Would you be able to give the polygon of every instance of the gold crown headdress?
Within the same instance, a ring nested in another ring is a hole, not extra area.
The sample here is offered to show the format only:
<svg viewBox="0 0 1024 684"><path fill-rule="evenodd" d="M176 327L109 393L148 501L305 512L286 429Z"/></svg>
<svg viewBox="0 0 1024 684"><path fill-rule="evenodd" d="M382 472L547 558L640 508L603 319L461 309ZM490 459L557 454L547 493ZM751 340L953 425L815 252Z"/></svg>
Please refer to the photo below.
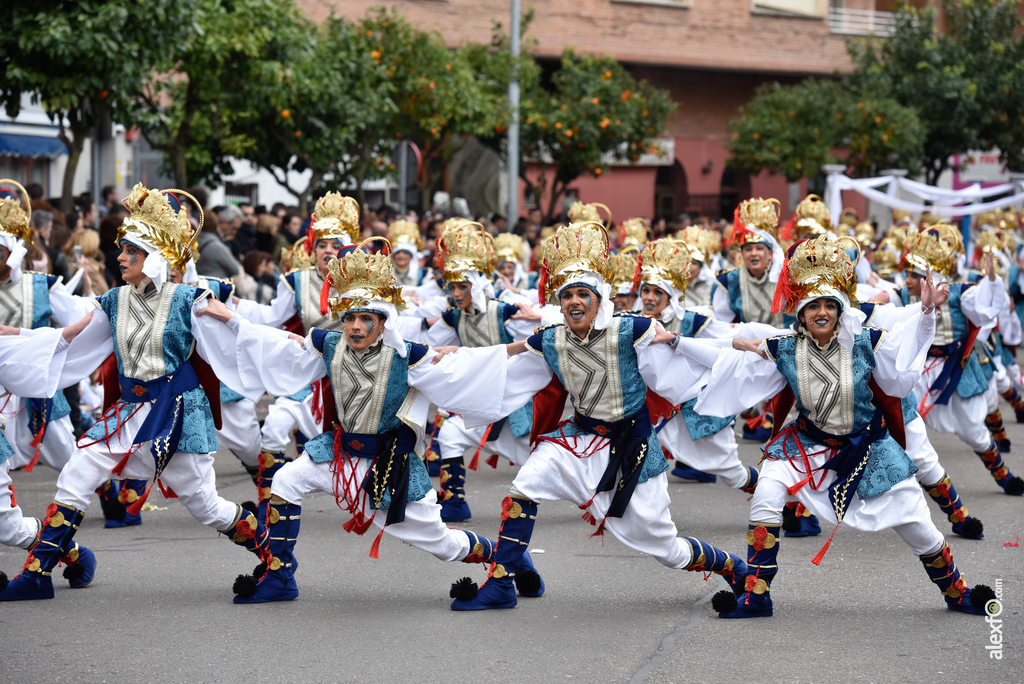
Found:
<svg viewBox="0 0 1024 684"><path fill-rule="evenodd" d="M640 253L634 249L621 250L616 254L610 255L605 272L605 278L612 285L613 295L626 286L632 291L635 286L634 281L637 273Z"/></svg>
<svg viewBox="0 0 1024 684"><path fill-rule="evenodd" d="M281 263L282 269L285 273L309 269L314 267L314 260L307 249L306 244L309 236L303 235L289 248L282 250L281 259Z"/></svg>
<svg viewBox="0 0 1024 684"><path fill-rule="evenodd" d="M976 242L976 249L979 254L984 254L1001 251L1005 249L1005 244L1002 231L990 230L979 232Z"/></svg>
<svg viewBox="0 0 1024 684"><path fill-rule="evenodd" d="M521 236L510 233L500 233L495 237L494 241L496 257L498 262L510 261L522 264L524 252L523 239Z"/></svg>
<svg viewBox="0 0 1024 684"><path fill-rule="evenodd" d="M855 227L859 222L859 216L857 211L853 208L845 207L842 212L839 219L839 225L851 228Z"/></svg>
<svg viewBox="0 0 1024 684"><path fill-rule="evenodd" d="M545 300L547 290L555 293L568 282L587 273L594 273L603 278L609 255L609 242L607 232L602 223L595 221L584 221L561 227L556 231L553 242L545 256L546 269L538 286L541 301Z"/></svg>
<svg viewBox="0 0 1024 684"><path fill-rule="evenodd" d="M640 250L644 244L648 242L651 236L650 232L650 228L646 220L642 218L632 218L621 223L619 230L621 247L634 247Z"/></svg>
<svg viewBox="0 0 1024 684"><path fill-rule="evenodd" d="M442 230L437 249L443 256L443 278L446 283L459 282L467 282L469 272L477 271L488 277L492 276L496 266L494 239L479 223L459 218L453 218L442 224Z"/></svg>
<svg viewBox="0 0 1024 684"><path fill-rule="evenodd" d="M24 199L24 207L20 199L5 196L0 202L0 232L8 234L28 244L32 241L33 231L31 224L31 210L30 199L24 187L14 179L0 179L0 185L11 185L17 188Z"/></svg>
<svg viewBox="0 0 1024 684"><path fill-rule="evenodd" d="M767 232L774 238L778 238L777 232L781 203L776 199L751 198L740 203L734 213L734 223L732 232L730 236L730 244L768 243L763 237L751 231L748 226Z"/></svg>
<svg viewBox="0 0 1024 684"><path fill-rule="evenodd" d="M798 204L791 219L780 233L782 239L793 240L800 236L815 235L823 234L831 229L831 217L825 202L817 194L809 194Z"/></svg>
<svg viewBox="0 0 1024 684"><path fill-rule="evenodd" d="M894 225L886 232L884 239L889 240L902 252L904 249L905 243L910 235L915 235L917 231L900 226Z"/></svg>
<svg viewBox="0 0 1024 684"><path fill-rule="evenodd" d="M321 291L320 308L322 316L330 312L334 321L344 312L367 307L373 301L393 304L398 312L403 310L406 304L401 295L401 287L397 285L390 257L390 242L385 238L375 236L361 242L353 250L339 258L332 258L328 264L328 272ZM363 250L364 246L371 241L381 241L386 246L376 255Z"/></svg>
<svg viewBox="0 0 1024 684"><path fill-rule="evenodd" d="M680 296L684 294L689 283L689 267L699 250L682 240L671 238L662 238L646 244L640 258L639 283L650 283L656 286L659 281L667 281L677 290Z"/></svg>
<svg viewBox="0 0 1024 684"><path fill-rule="evenodd" d="M921 215L920 224L921 229L937 225L943 223L942 219L937 215L930 213L925 213Z"/></svg>
<svg viewBox="0 0 1024 684"><path fill-rule="evenodd" d="M959 229L948 224L940 223L928 227L913 235L908 236L904 245L904 254L902 264L905 270L931 270L949 277L955 273L959 256L965 252Z"/></svg>
<svg viewBox="0 0 1024 684"><path fill-rule="evenodd" d="M894 223L898 224L904 221L912 222L912 216L911 212L907 210L897 209L892 209L892 218Z"/></svg>
<svg viewBox="0 0 1024 684"><path fill-rule="evenodd" d="M697 226L688 226L677 233L676 238L682 240L695 249L691 251L693 258L706 265L710 265L712 256L721 251L722 247L721 235L715 230L701 228Z"/></svg>
<svg viewBox="0 0 1024 684"><path fill-rule="evenodd" d="M853 262L850 258L842 240L825 235L799 241L790 250L781 272L772 305L772 313L794 313L799 302L807 298L833 296L838 291L847 297L852 305L856 303L855 292L857 281Z"/></svg>
<svg viewBox="0 0 1024 684"><path fill-rule="evenodd" d="M607 227L611 223L612 215L610 209L605 205L597 202L587 203L576 201L571 206L567 214L570 223L594 222L599 223ZM607 220L602 220L598 212L598 208L603 209L607 216Z"/></svg>
<svg viewBox="0 0 1024 684"><path fill-rule="evenodd" d="M334 239L354 243L360 238L361 230L359 223L360 213L359 205L354 198L344 196L336 192L328 192L318 200L311 218L311 224L308 231L309 238L306 243L307 252L312 254L316 241L323 239Z"/></svg>
<svg viewBox="0 0 1024 684"><path fill-rule="evenodd" d="M866 221L857 224L853 232L853 236L859 244L862 249L866 249L874 242L875 236L875 226L871 223Z"/></svg>
<svg viewBox="0 0 1024 684"><path fill-rule="evenodd" d="M156 248L172 268L184 272L189 261L198 257L195 243L203 225L203 209L196 199L188 193L178 189L157 190L149 189L141 183L134 186L128 197L121 201L130 214L118 229L117 242L134 235ZM186 209L182 207L177 195L183 195L192 201L198 212L198 228L193 232ZM181 207L176 212L168 198L169 193Z"/></svg>
<svg viewBox="0 0 1024 684"><path fill-rule="evenodd" d="M423 247L423 241L421 236L419 227L416 223L400 219L392 223L388 228L388 237L393 249L399 244L403 244L417 252L421 251Z"/></svg>
<svg viewBox="0 0 1024 684"><path fill-rule="evenodd" d="M874 269L880 277L887 278L898 269L902 255L902 251L898 243L893 239L887 237L880 242L872 254L872 262Z"/></svg>

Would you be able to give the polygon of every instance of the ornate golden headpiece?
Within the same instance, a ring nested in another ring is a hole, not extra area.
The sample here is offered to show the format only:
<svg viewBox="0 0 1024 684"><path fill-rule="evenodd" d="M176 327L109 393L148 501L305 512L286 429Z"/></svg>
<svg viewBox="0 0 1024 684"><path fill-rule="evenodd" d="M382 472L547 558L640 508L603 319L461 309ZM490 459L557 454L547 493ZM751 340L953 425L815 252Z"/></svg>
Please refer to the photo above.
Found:
<svg viewBox="0 0 1024 684"><path fill-rule="evenodd" d="M634 218L624 221L620 226L620 232L621 238L620 243L621 247L635 247L639 250L650 238L650 228L646 220L642 218Z"/></svg>
<svg viewBox="0 0 1024 684"><path fill-rule="evenodd" d="M679 292L680 296L684 294L689 282L689 269L691 261L699 254L699 250L682 240L671 238L663 238L647 243L644 248L640 260L640 282L650 283L657 286L660 281L667 281Z"/></svg>
<svg viewBox="0 0 1024 684"><path fill-rule="evenodd" d="M564 285L575 278L590 272L604 277L609 256L609 242L606 228L598 221L583 221L558 228L555 234L553 246L547 251L545 258L550 280L548 286L551 292L556 292ZM544 299L543 292L540 299Z"/></svg>
<svg viewBox="0 0 1024 684"><path fill-rule="evenodd" d="M862 249L866 249L874 243L875 235L875 228L873 224L869 222L861 222L856 225L853 232L853 236L856 240Z"/></svg>
<svg viewBox="0 0 1024 684"><path fill-rule="evenodd" d="M610 225L612 215L610 209L605 205L597 202L585 203L577 201L572 204L567 215L570 223L593 222L600 223L605 226ZM603 209L607 216L607 220L602 220L598 212L598 208Z"/></svg>
<svg viewBox="0 0 1024 684"><path fill-rule="evenodd" d="M469 273L475 271L491 278L496 266L496 259L494 239L479 223L460 218L451 218L443 224L441 235L438 241L438 250L443 256L443 278L446 283L467 282Z"/></svg>
<svg viewBox="0 0 1024 684"><path fill-rule="evenodd" d="M839 219L839 225L851 228L855 227L859 222L859 216L857 211L853 208L845 207L842 212Z"/></svg>
<svg viewBox="0 0 1024 684"><path fill-rule="evenodd" d="M883 278L887 278L899 269L900 262L902 255L902 250L895 240L888 238L884 238L878 245L872 254L872 263L875 271Z"/></svg>
<svg viewBox="0 0 1024 684"><path fill-rule="evenodd" d="M979 231L976 242L976 248L978 253L983 254L1001 251L1006 248L1003 231L987 230Z"/></svg>
<svg viewBox="0 0 1024 684"><path fill-rule="evenodd" d="M786 227L785 235L789 240L799 236L816 235L823 234L831 230L831 217L826 204L818 195L809 194L798 204L793 216Z"/></svg>
<svg viewBox="0 0 1024 684"><path fill-rule="evenodd" d="M496 256L498 262L511 261L522 264L524 252L523 237L510 233L501 233L496 236L494 240Z"/></svg>
<svg viewBox="0 0 1024 684"><path fill-rule="evenodd" d="M763 237L749 230L748 226L765 231L777 239L777 233L781 203L776 199L751 198L740 203L734 213L734 223L729 244L768 243Z"/></svg>
<svg viewBox="0 0 1024 684"><path fill-rule="evenodd" d="M309 236L303 235L289 248L282 250L281 261L282 270L287 273L289 272L309 269L314 267L314 259L305 246Z"/></svg>
<svg viewBox="0 0 1024 684"><path fill-rule="evenodd" d="M328 192L317 201L311 220L309 231L312 235L311 239L307 241L307 251L312 252L316 241L323 239L334 239L349 243L354 243L360 238L361 230L359 223L360 213L359 205L354 198L344 196L336 192Z"/></svg>
<svg viewBox="0 0 1024 684"><path fill-rule="evenodd" d="M920 225L921 229L943 223L942 219L938 216L934 214L930 213L923 213L920 220Z"/></svg>
<svg viewBox="0 0 1024 684"><path fill-rule="evenodd" d="M894 223L897 224L904 221L912 222L912 216L911 212L907 210L897 209L892 209L892 218Z"/></svg>
<svg viewBox="0 0 1024 684"><path fill-rule="evenodd" d="M416 223L401 219L392 223L388 229L388 238L394 250L399 245L404 245L416 252L422 251L423 245L423 241L421 236L419 227Z"/></svg>
<svg viewBox="0 0 1024 684"><path fill-rule="evenodd" d="M718 253L722 250L721 235L715 230L701 228L697 226L688 226L676 234L677 239L682 240L695 249L691 251L692 257L706 265L710 265L714 254Z"/></svg>
<svg viewBox="0 0 1024 684"><path fill-rule="evenodd" d="M640 252L635 249L621 250L616 254L610 255L605 272L606 279L612 286L613 295L618 293L623 294L633 290L639 260Z"/></svg>
<svg viewBox="0 0 1024 684"><path fill-rule="evenodd" d="M799 302L806 298L833 296L838 292L846 296L852 304L856 303L855 292L857 281L854 266L842 241L827 235L801 241L791 247L777 285L772 307L773 313L785 312L794 313Z"/></svg>
<svg viewBox="0 0 1024 684"><path fill-rule="evenodd" d="M325 278L321 293L320 307L323 316L330 312L335 320L344 312L367 307L373 301L393 304L398 312L403 310L406 304L401 295L401 290L393 274L389 241L382 237L372 237L359 243L355 249L341 257L331 259L328 265L328 274ZM382 242L387 246L375 255L363 250L366 244L374 240Z"/></svg>
<svg viewBox="0 0 1024 684"><path fill-rule="evenodd" d="M121 201L130 214L118 229L117 242L134 235L156 248L171 267L184 272L189 261L198 256L194 245L203 225L203 209L196 199L188 193L178 189L158 190L149 189L139 182L132 190L128 197ZM177 212L172 206L166 194L171 194L180 205L177 195L183 195L192 201L198 212L198 228L193 232L187 212L182 206Z"/></svg>
<svg viewBox="0 0 1024 684"><path fill-rule="evenodd" d="M960 231L951 225L940 223L924 228L917 234L908 236L904 245L905 251L902 264L905 270L931 270L949 277L956 272L958 258L965 252Z"/></svg>
<svg viewBox="0 0 1024 684"><path fill-rule="evenodd" d="M11 179L0 179L0 185L11 185L17 188L24 199L24 206L20 199L7 197L0 200L0 232L8 234L23 241L26 245L32 242L33 231L31 224L31 211L30 200L26 190L20 183Z"/></svg>
<svg viewBox="0 0 1024 684"><path fill-rule="evenodd" d="M904 249L907 238L911 235L916 235L916 229L912 231L905 227L893 225L886 233L884 239L889 240L899 249L901 254Z"/></svg>

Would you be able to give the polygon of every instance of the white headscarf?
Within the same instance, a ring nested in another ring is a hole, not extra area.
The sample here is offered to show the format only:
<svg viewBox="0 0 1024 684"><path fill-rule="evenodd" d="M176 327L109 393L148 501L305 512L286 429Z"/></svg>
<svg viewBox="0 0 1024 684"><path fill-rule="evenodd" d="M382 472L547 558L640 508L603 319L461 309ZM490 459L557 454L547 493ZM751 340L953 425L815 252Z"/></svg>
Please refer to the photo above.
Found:
<svg viewBox="0 0 1024 684"><path fill-rule="evenodd" d="M772 262L769 274L769 281L773 283L777 283L785 260L785 253L775 237L768 232L751 225L746 225L747 230L762 238L769 245L772 255Z"/></svg>
<svg viewBox="0 0 1024 684"><path fill-rule="evenodd" d="M848 296L840 290L831 287L825 286L812 296L799 301L796 308L796 315L799 316L800 311L810 302L820 298L833 298L840 302L842 309L837 323L838 327L838 340L841 346L847 350L852 349L855 338L862 332L866 316L859 308L851 306ZM794 323L794 328L798 329L802 324L798 321Z"/></svg>
<svg viewBox="0 0 1024 684"><path fill-rule="evenodd" d="M136 235L130 233L121 239L147 252L147 256L142 267L143 274L150 278L158 292L162 289L163 284L169 280L170 266L156 247ZM188 281L188 272L182 276L184 282L195 282L198 278L194 274L193 266L193 280Z"/></svg>
<svg viewBox="0 0 1024 684"><path fill-rule="evenodd" d="M656 287L664 291L668 298L668 302L660 317L661 323L667 323L678 317L682 317L685 312L685 308L682 301L683 296L670 282L663 280L656 281L645 281L645 284Z"/></svg>
<svg viewBox="0 0 1024 684"><path fill-rule="evenodd" d="M397 327L398 311L392 303L375 300L370 300L354 309L355 311L362 310L370 310L384 315L385 319L382 339L384 344L394 349L400 357L405 358L407 354L405 342Z"/></svg>
<svg viewBox="0 0 1024 684"><path fill-rule="evenodd" d="M27 253L27 249L22 240L11 235L0 232L0 245L8 250L9 254L6 263L10 269L10 280L13 282L19 282L22 274L22 263Z"/></svg>
<svg viewBox="0 0 1024 684"><path fill-rule="evenodd" d="M585 286L599 294L601 300L598 312L592 328L599 330L606 329L610 324L614 310L614 306L611 300L611 285L606 282L602 276L592 272L587 272L579 276L574 277L556 290L556 298L560 299L561 294L566 288L576 286Z"/></svg>
<svg viewBox="0 0 1024 684"><path fill-rule="evenodd" d="M475 271L469 271L467 274L467 280L471 286L471 297L473 305L477 312L484 312L487 308L487 301L496 296L492 281L482 273Z"/></svg>

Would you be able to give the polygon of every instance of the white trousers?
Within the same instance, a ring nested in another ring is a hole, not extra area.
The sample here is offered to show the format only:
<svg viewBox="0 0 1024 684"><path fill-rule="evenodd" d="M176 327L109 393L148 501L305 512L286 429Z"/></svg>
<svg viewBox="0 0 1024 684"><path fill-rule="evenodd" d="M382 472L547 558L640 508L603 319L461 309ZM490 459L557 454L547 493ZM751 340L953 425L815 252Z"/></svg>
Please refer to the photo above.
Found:
<svg viewBox="0 0 1024 684"><path fill-rule="evenodd" d="M244 398L237 401L221 404L222 428L217 434L220 447L230 449L240 461L247 467L257 467L262 440L260 427L256 417L255 402Z"/></svg>
<svg viewBox="0 0 1024 684"><path fill-rule="evenodd" d="M12 396L2 412L6 425L5 434L16 453L9 459L9 468L14 469L29 465L37 449L30 444L35 437L29 428L29 416L22 399ZM39 462L59 472L68 461L75 446L73 427L69 415L59 419L49 421L46 426L44 436L39 448Z"/></svg>
<svg viewBox="0 0 1024 684"><path fill-rule="evenodd" d="M437 436L442 461L461 457L469 450L475 450L484 436L487 427L467 428L462 417L458 415L450 415L443 423ZM498 438L485 444L482 451L497 454L505 458L513 465L522 465L530 456L529 436L514 437L510 426L505 423Z"/></svg>
<svg viewBox="0 0 1024 684"><path fill-rule="evenodd" d="M697 440L692 440L682 415L678 414L669 420L658 433L658 438L663 447L667 449L675 459L692 468L719 476L726 485L733 488L742 488L748 481L748 471L739 458L737 444L732 424L716 433Z"/></svg>
<svg viewBox="0 0 1024 684"><path fill-rule="evenodd" d="M0 544L26 549L33 543L40 526L40 520L24 516L20 506L12 505L15 499L13 484L9 475L9 460L0 463Z"/></svg>
<svg viewBox="0 0 1024 684"><path fill-rule="evenodd" d="M991 443L991 437L984 423L987 412L987 401L984 393L964 400L954 390L948 404L944 405L933 404L924 419L927 427L941 433L954 433L975 452L985 451ZM928 394L928 389L941 371L944 361L935 364L935 359L928 359L926 363L926 371L917 381L914 390L919 401ZM926 406L932 402L928 399Z"/></svg>
<svg viewBox="0 0 1024 684"><path fill-rule="evenodd" d="M465 532L447 527L440 519L441 508L436 499L436 493L431 489L423 499L407 503L404 522L385 526L387 509L377 510L372 522L386 533L410 545L425 551L446 562L464 560L470 552L469 538ZM299 506L307 496L315 492L334 493L334 475L330 463L316 463L305 454L286 464L276 473L271 488L272 495ZM354 473L347 462L341 465L341 500L357 501L367 515L373 514L368 496L359 486L371 464L371 459L353 458Z"/></svg>
<svg viewBox="0 0 1024 684"><path fill-rule="evenodd" d="M934 552L941 546L945 539L932 522L923 491L915 478L906 478L886 492L864 500L855 494L844 516L843 524L857 530L873 532L893 528L917 555ZM778 459L766 459L761 465L759 481L751 502L750 521L777 524L781 523L783 506L790 501L797 501L819 518L835 524L837 520L826 489L836 480L836 472L828 470L822 483L815 490L809 483L800 488L794 496L789 495L787 488L803 480L807 476L793 468L789 461ZM823 448L808 452L809 461L816 474L814 483L820 475L820 469L830 456L830 450Z"/></svg>
<svg viewBox="0 0 1024 684"><path fill-rule="evenodd" d="M563 500L582 506L593 498L588 510L597 521L604 520L606 529L625 545L652 556L660 563L671 568L682 568L690 563L692 554L688 543L677 536L677 529L670 515L667 476L663 473L637 486L621 519L606 516L614 491L594 493L609 461L609 449L606 445L588 458L579 458L554 443L541 441L518 473L511 487L511 495L525 497L536 502ZM577 449L586 454L586 448L596 437L580 435L577 440Z"/></svg>
<svg viewBox="0 0 1024 684"><path fill-rule="evenodd" d="M907 443L906 452L918 469L916 476L917 481L923 485L930 486L939 482L945 474L945 470L939 462L938 455L928 437L925 422L919 416L905 425L905 431Z"/></svg>
<svg viewBox="0 0 1024 684"><path fill-rule="evenodd" d="M129 450L134 448L130 439L137 433L149 411L149 404L145 404L123 425L121 431L110 439L109 446L102 442L76 450L58 478L56 500L83 511L88 507L94 490L111 478L113 470ZM226 530L234 521L238 509L237 505L219 496L216 487L213 454L179 453L172 457L161 475L162 482L176 493L180 501L198 522L220 531ZM155 466L150 449L152 442L147 441L134 451L127 461L123 474L124 478L152 480L155 474Z"/></svg>
<svg viewBox="0 0 1024 684"><path fill-rule="evenodd" d="M262 430L262 447L269 451L281 452L285 450L292 440L292 433L297 428L309 438L319 435L322 431L321 427L314 418L312 412L312 394L303 401L299 402L283 397L277 398L269 408Z"/></svg>

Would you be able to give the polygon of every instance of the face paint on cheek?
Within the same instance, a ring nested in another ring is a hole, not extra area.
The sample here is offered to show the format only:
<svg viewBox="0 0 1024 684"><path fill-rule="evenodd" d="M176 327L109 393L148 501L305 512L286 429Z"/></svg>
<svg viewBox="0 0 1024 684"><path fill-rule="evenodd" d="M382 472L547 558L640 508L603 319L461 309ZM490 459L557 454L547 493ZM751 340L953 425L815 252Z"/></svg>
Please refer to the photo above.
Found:
<svg viewBox="0 0 1024 684"><path fill-rule="evenodd" d="M129 260L128 264L130 267L134 267L137 261L138 257L138 252L133 250L129 252Z"/></svg>
<svg viewBox="0 0 1024 684"><path fill-rule="evenodd" d="M373 331L374 327L374 321L369 319L366 323L367 329L367 333L366 331L367 336L371 335Z"/></svg>
<svg viewBox="0 0 1024 684"><path fill-rule="evenodd" d="M584 293L580 295L580 299L585 303L588 313L592 307L592 296L588 293Z"/></svg>

